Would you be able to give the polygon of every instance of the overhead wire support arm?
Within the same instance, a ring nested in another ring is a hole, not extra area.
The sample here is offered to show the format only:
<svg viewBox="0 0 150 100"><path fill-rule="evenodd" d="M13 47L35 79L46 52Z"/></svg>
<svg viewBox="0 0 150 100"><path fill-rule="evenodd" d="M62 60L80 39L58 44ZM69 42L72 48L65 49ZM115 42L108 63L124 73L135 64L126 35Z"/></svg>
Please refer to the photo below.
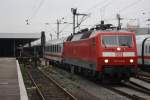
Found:
<svg viewBox="0 0 150 100"><path fill-rule="evenodd" d="M60 32L61 34L63 32L63 30L60 30L60 24L74 24L72 23L62 21L64 20L64 16L63 19L62 17L59 21L58 18L56 23L57 25L57 30L56 35L57 33L57 39L59 39Z"/></svg>
<svg viewBox="0 0 150 100"><path fill-rule="evenodd" d="M77 8L71 8L71 11L73 15L73 34L75 34L75 29L80 26L83 21L84 21L83 18L89 14L85 14L77 13ZM78 16L83 16L81 22L79 24L78 21ZM75 22L76 21L75 16L77 16L77 27Z"/></svg>

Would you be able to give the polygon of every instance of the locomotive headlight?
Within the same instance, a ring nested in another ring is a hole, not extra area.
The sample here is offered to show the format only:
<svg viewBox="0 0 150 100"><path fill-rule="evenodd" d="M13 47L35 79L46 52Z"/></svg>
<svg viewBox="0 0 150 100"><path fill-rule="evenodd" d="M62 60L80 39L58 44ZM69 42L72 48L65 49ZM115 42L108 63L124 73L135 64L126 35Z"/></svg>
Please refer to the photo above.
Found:
<svg viewBox="0 0 150 100"><path fill-rule="evenodd" d="M120 51L122 49L119 47L118 46L117 51Z"/></svg>
<svg viewBox="0 0 150 100"><path fill-rule="evenodd" d="M133 63L135 61L132 59L130 59L130 63Z"/></svg>
<svg viewBox="0 0 150 100"><path fill-rule="evenodd" d="M104 62L107 63L110 61L107 59L105 59Z"/></svg>

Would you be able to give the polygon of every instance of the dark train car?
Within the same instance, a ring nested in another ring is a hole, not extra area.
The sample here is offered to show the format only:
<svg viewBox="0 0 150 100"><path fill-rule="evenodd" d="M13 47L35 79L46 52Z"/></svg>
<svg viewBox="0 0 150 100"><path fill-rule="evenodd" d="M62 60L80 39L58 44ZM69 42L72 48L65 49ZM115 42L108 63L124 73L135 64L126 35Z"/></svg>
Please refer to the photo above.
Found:
<svg viewBox="0 0 150 100"><path fill-rule="evenodd" d="M24 46L23 48L23 52L22 57L34 57L36 54L38 57L42 57L42 47L40 43L36 43L32 42L35 43L30 46Z"/></svg>

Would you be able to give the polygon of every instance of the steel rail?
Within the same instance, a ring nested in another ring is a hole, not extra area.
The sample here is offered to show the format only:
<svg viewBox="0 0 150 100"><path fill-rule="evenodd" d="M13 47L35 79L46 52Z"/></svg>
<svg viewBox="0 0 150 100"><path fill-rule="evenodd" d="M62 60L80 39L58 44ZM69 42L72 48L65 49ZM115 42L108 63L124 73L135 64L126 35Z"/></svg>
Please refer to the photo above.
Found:
<svg viewBox="0 0 150 100"><path fill-rule="evenodd" d="M66 95L70 96L73 100L77 100L77 98L76 98L70 93L60 85L53 79L47 75L42 71L38 69L43 75L57 86L65 93L66 93Z"/></svg>
<svg viewBox="0 0 150 100"><path fill-rule="evenodd" d="M149 89L148 89L137 84L133 82L130 82L126 83L121 83L127 87L132 88L134 90L141 92L145 94L150 95L150 93Z"/></svg>
<svg viewBox="0 0 150 100"><path fill-rule="evenodd" d="M134 100L147 100L144 98L140 97L136 95L129 94L120 90L115 88L116 87L112 87L108 86L110 87L104 87L115 92L121 95L131 99Z"/></svg>
<svg viewBox="0 0 150 100"><path fill-rule="evenodd" d="M148 83L150 83L150 78L149 78L142 76L136 76L136 78L138 78L140 80L144 81Z"/></svg>
<svg viewBox="0 0 150 100"><path fill-rule="evenodd" d="M42 92L37 85L29 71L27 71L28 75L30 78L32 82L35 86L38 94L42 100L46 100Z"/></svg>
<svg viewBox="0 0 150 100"><path fill-rule="evenodd" d="M57 90L63 91L61 92L65 94L63 95L70 98L70 100L77 100L77 98L76 98L72 95L66 90L57 83L56 81L49 77L43 72L37 68L36 70L40 72L39 75L41 72L41 76L42 74L44 78L45 77L46 80L51 82L53 84L59 89ZM42 100L46 100L46 96L45 98L44 93L42 93L42 92L36 83L33 77L32 76L30 71L28 69L28 74L31 79L33 83L37 89L38 94Z"/></svg>

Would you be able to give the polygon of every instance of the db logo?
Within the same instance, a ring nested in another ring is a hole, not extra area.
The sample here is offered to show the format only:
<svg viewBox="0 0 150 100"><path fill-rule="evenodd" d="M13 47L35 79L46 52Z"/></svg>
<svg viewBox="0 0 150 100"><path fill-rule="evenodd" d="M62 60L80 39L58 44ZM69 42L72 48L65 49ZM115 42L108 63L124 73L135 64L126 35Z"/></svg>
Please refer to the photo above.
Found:
<svg viewBox="0 0 150 100"><path fill-rule="evenodd" d="M121 52L116 52L116 56L118 57L122 57L123 55L123 53Z"/></svg>

